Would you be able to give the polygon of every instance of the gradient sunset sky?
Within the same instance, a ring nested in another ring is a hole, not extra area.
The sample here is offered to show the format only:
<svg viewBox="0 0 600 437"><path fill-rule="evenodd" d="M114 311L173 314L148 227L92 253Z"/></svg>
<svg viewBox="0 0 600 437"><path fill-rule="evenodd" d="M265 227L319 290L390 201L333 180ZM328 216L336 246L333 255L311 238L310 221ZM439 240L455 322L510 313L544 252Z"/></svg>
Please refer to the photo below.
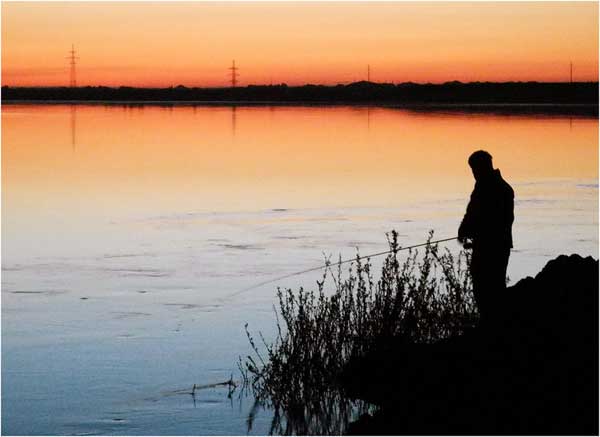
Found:
<svg viewBox="0 0 600 437"><path fill-rule="evenodd" d="M69 84L68 52L73 42L79 58L77 68L77 85L136 86L228 86L228 68L234 58L239 68L239 85L279 83L294 85L309 83L335 84L367 79L367 64L371 66L371 80L379 82L512 81L569 81L569 63L573 61L573 73L575 81L596 81L598 77L598 2L441 2L346 3L284 2L2 2L2 84L14 86L60 86Z"/></svg>

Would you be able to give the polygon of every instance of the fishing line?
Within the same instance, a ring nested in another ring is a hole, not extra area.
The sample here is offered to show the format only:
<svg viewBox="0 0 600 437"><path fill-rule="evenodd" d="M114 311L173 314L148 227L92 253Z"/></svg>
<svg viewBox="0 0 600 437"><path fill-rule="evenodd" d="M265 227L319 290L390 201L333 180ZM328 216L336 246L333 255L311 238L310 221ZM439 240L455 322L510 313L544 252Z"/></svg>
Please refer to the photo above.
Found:
<svg viewBox="0 0 600 437"><path fill-rule="evenodd" d="M284 275L276 278L261 282L228 295L225 299L232 298L246 292L268 284L310 272L320 270L325 268L339 266L351 262L364 259L371 258L391 253L395 251L398 252L428 245L431 245L458 239L458 237L452 237L434 241L430 241L423 243L405 247L401 247L395 250L393 249L368 255L356 257L340 261L334 263L330 263L300 271Z"/></svg>
<svg viewBox="0 0 600 437"><path fill-rule="evenodd" d="M434 241L430 241L423 243L405 247L401 247L395 250L391 249L384 251L367 255L339 261L334 263L330 263L281 276L276 278L261 282L233 293L220 300L227 300L246 292L271 283L306 273L344 264L359 260L366 259L388 254L394 252L398 252L449 241L455 240L459 237L452 237ZM223 387L227 386L232 394L232 387L234 390L241 381L230 380L213 384L199 385L194 384L191 390L187 389L176 390L163 394L166 396L184 394L193 395L195 403L195 395L196 391L209 388Z"/></svg>

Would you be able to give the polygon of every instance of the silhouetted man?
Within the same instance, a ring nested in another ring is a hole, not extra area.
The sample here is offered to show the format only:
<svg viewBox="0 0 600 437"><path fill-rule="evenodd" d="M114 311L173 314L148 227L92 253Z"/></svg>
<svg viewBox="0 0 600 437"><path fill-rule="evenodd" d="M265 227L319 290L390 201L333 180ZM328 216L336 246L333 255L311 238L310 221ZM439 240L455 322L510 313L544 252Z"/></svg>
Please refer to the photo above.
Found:
<svg viewBox="0 0 600 437"><path fill-rule="evenodd" d="M472 252L471 271L475 301L479 310L482 321L487 321L494 312L494 302L498 296L506 287L506 273L510 251L513 245L512 236L512 224L514 220L514 193L512 188L502 177L499 170L493 168L491 155L487 151L480 150L473 153L468 160L476 182L464 217L458 231L458 240L464 245L468 239L472 239Z"/></svg>

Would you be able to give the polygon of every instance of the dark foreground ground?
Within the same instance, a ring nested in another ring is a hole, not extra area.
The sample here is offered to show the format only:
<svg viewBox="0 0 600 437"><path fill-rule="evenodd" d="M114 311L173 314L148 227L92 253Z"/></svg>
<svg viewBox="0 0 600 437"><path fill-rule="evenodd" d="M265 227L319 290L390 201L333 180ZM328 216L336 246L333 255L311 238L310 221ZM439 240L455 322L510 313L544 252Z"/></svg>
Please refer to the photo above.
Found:
<svg viewBox="0 0 600 437"><path fill-rule="evenodd" d="M441 434L480 435L500 434L507 435L598 435L598 261L574 255L568 257L563 255L549 262L535 278L528 277L509 288L499 304L499 314L488 326L475 329L465 335L432 345L408 345L397 339L387 342L366 358L351 363L343 378L345 388L351 397L370 401L381 408L371 416L366 415L351 425L349 433L355 435L437 435Z"/></svg>
<svg viewBox="0 0 600 437"><path fill-rule="evenodd" d="M189 88L181 85L167 88L146 88L90 86L73 88L63 87L2 87L2 103L94 103L179 105L183 104L208 105L368 105L394 107L410 107L419 110L455 110L484 112L564 114L592 116L598 116L598 82L560 83L514 82L502 83L480 82L470 83L450 82L442 84L417 84L413 83L389 84L362 81L346 85L327 86L321 85L288 86L284 84L274 85L252 85L234 88Z"/></svg>

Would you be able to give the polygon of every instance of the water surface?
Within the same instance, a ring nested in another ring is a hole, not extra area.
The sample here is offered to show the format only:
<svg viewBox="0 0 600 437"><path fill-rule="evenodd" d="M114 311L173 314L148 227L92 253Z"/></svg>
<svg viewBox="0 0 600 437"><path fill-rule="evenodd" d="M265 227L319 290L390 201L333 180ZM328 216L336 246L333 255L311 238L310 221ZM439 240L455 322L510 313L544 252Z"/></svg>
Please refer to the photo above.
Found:
<svg viewBox="0 0 600 437"><path fill-rule="evenodd" d="M228 399L225 387L202 390L193 398L172 391L227 380L236 369L237 356L249 353L243 323L272 339L274 324L272 305L276 286L312 285L320 274L312 273L238 294L240 288L320 264L324 254L353 256L357 247L364 255L386 249L385 232L396 228L404 245L421 243L432 228L440 239L455 235L474 182L465 160L474 149L485 148L516 191L514 248L509 267L511 282L536 273L549 260L565 252L598 256L598 124L597 119L430 113L360 107L207 107L2 105L2 433L6 434L246 434L250 399ZM261 411L251 433L268 432L269 412ZM458 251L456 242L446 246Z"/></svg>

